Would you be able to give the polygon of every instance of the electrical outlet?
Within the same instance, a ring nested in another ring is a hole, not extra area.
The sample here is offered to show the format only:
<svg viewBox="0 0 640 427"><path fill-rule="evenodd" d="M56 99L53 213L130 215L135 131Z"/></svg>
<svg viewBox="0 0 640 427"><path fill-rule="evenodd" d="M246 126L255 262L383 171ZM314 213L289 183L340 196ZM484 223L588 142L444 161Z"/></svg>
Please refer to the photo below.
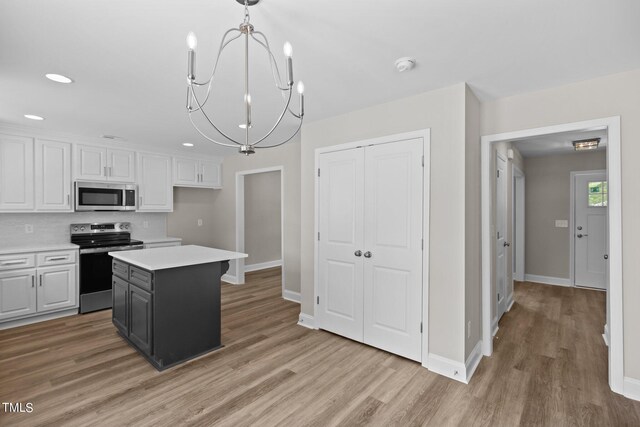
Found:
<svg viewBox="0 0 640 427"><path fill-rule="evenodd" d="M471 333L471 321L468 321L467 330L467 337L469 340Z"/></svg>
<svg viewBox="0 0 640 427"><path fill-rule="evenodd" d="M25 224L25 233L30 234L34 232L33 225L31 224Z"/></svg>
<svg viewBox="0 0 640 427"><path fill-rule="evenodd" d="M143 228L148 228L149 224L148 225L148 221L143 221Z"/></svg>
<svg viewBox="0 0 640 427"><path fill-rule="evenodd" d="M197 224L199 227L203 225L203 221L202 219L198 219L197 222Z"/></svg>

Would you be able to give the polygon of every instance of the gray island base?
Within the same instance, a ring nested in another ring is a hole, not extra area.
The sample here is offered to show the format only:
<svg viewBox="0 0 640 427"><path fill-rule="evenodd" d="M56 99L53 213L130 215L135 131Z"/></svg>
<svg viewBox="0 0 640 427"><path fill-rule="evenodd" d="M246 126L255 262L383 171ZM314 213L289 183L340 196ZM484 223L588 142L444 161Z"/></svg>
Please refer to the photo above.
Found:
<svg viewBox="0 0 640 427"><path fill-rule="evenodd" d="M142 250L113 252L113 274L112 278L113 296L112 320L120 335L135 348L157 369L161 371L222 347L221 336L221 315L220 278L229 268L229 260L244 257L244 254L197 246L178 246Z"/></svg>

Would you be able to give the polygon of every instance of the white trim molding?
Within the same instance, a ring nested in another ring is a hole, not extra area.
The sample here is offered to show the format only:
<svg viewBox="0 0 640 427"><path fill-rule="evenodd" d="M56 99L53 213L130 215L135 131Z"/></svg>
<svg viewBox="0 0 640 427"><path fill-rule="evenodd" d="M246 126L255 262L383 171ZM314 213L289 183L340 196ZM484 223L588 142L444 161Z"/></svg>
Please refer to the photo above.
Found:
<svg viewBox="0 0 640 427"><path fill-rule="evenodd" d="M301 303L301 294L298 292L288 290L284 290L283 295L283 299L290 301L295 302L299 304Z"/></svg>
<svg viewBox="0 0 640 427"><path fill-rule="evenodd" d="M247 265L245 264L244 270L246 274L246 272L250 272L262 270L282 266L282 260L273 260L275 261L270 261L266 262Z"/></svg>
<svg viewBox="0 0 640 427"><path fill-rule="evenodd" d="M465 363L465 373L466 379L465 383L467 384L469 383L483 356L482 353L482 342L483 341L479 340L467 359Z"/></svg>
<svg viewBox="0 0 640 427"><path fill-rule="evenodd" d="M506 310L508 313L512 309L515 302L514 297L514 292L511 292L507 297L507 306Z"/></svg>
<svg viewBox="0 0 640 427"><path fill-rule="evenodd" d="M602 333L603 339L607 347L609 346L610 338L609 329L607 324L605 324L603 334Z"/></svg>
<svg viewBox="0 0 640 427"><path fill-rule="evenodd" d="M612 391L623 395L625 389L624 366L624 341L623 332L624 328L622 286L622 197L620 116L611 117L483 136L481 142L482 256L482 347L484 355L489 356L493 353L491 301L491 276L493 267L491 261L492 245L494 241L491 237L491 172L490 165L492 144L503 141L525 140L529 138L571 131L600 130L606 129L608 135L607 154L607 163L609 202L609 236L608 244L609 250L608 305L610 341L609 350L609 384Z"/></svg>
<svg viewBox="0 0 640 427"><path fill-rule="evenodd" d="M628 377L624 377L624 396L628 398L633 400L640 401L640 380Z"/></svg>
<svg viewBox="0 0 640 427"><path fill-rule="evenodd" d="M435 354L428 353L427 363L425 367L431 371L449 378L467 384L466 371L466 367L464 363L452 360Z"/></svg>
<svg viewBox="0 0 640 427"><path fill-rule="evenodd" d="M571 279L567 278L561 278L545 276L529 274L525 274L525 281L529 282L566 287L572 287Z"/></svg>
<svg viewBox="0 0 640 427"><path fill-rule="evenodd" d="M222 279L220 280L233 285L238 285L240 284L236 276L226 273L228 274L224 274L221 278Z"/></svg>
<svg viewBox="0 0 640 427"><path fill-rule="evenodd" d="M491 323L492 327L492 337L494 337L497 333L499 329L499 319L496 317L495 316Z"/></svg>
<svg viewBox="0 0 640 427"><path fill-rule="evenodd" d="M298 325L302 326L307 328L316 330L317 328L315 324L315 321L313 316L308 315L304 313L300 313L299 318Z"/></svg>

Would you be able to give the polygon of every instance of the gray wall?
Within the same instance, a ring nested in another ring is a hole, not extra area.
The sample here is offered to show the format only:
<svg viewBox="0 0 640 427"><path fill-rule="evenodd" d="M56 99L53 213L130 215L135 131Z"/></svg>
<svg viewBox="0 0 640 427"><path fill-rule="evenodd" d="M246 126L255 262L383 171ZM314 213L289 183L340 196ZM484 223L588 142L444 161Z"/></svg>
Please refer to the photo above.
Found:
<svg viewBox="0 0 640 427"><path fill-rule="evenodd" d="M92 212L75 212L71 213L24 213L16 214L4 213L0 214L0 249L26 246L31 247L51 245L70 242L70 232L69 225L73 223L114 222L123 222L127 221L132 223L133 237L144 241L145 238L158 238L166 236L166 213ZM33 224L34 232L29 234L25 233L25 224ZM148 227L143 227L146 220Z"/></svg>
<svg viewBox="0 0 640 427"><path fill-rule="evenodd" d="M315 211L314 190L315 175L314 170L315 152L317 148L426 128L431 128L430 179L429 306L429 353L464 363L467 352L465 348L465 288L467 280L471 282L479 281L480 277L466 277L466 256L473 258L478 256L479 247L472 242L469 254L465 249L466 239L465 228L466 176L465 161L466 145L465 120L466 84L458 84L453 86L379 105L308 124L303 127L301 169L302 247L302 313L314 316L314 215ZM468 301L469 307L481 304L480 300Z"/></svg>
<svg viewBox="0 0 640 427"><path fill-rule="evenodd" d="M281 251L281 179L279 171L245 175L245 252L249 255L245 262L245 266L273 261L281 260L282 256Z"/></svg>
<svg viewBox="0 0 640 427"><path fill-rule="evenodd" d="M526 176L525 187L525 273L529 274L568 279L570 275L570 228L555 228L555 219L570 220L570 171L606 169L606 151L598 152L574 152L567 154L539 157L530 157L525 159Z"/></svg>
<svg viewBox="0 0 640 427"><path fill-rule="evenodd" d="M210 189L181 187L174 187L173 193L174 207L174 211L168 214L167 221L167 232L169 236L182 238L182 245L188 245L192 244L209 247L215 247L215 231L216 215L212 208L213 202L219 191ZM202 219L202 226L198 226L198 219Z"/></svg>
<svg viewBox="0 0 640 427"><path fill-rule="evenodd" d="M486 135L615 116L621 117L622 184L622 238L623 294L624 338L624 375L640 381L640 328L632 326L640 324L640 312L637 308L637 303L640 299L640 262L640 224L637 220L640 216L639 190L640 172L637 161L640 157L640 97L640 69L545 90L500 99L483 104L481 112L481 123L482 135Z"/></svg>

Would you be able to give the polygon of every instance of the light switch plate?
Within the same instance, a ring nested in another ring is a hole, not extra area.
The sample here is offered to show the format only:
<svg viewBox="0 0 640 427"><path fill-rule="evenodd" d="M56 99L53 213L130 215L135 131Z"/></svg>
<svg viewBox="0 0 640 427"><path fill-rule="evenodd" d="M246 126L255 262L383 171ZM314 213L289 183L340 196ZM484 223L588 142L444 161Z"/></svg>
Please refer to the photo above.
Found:
<svg viewBox="0 0 640 427"><path fill-rule="evenodd" d="M568 220L555 220L555 227L560 228L567 228L568 226Z"/></svg>

